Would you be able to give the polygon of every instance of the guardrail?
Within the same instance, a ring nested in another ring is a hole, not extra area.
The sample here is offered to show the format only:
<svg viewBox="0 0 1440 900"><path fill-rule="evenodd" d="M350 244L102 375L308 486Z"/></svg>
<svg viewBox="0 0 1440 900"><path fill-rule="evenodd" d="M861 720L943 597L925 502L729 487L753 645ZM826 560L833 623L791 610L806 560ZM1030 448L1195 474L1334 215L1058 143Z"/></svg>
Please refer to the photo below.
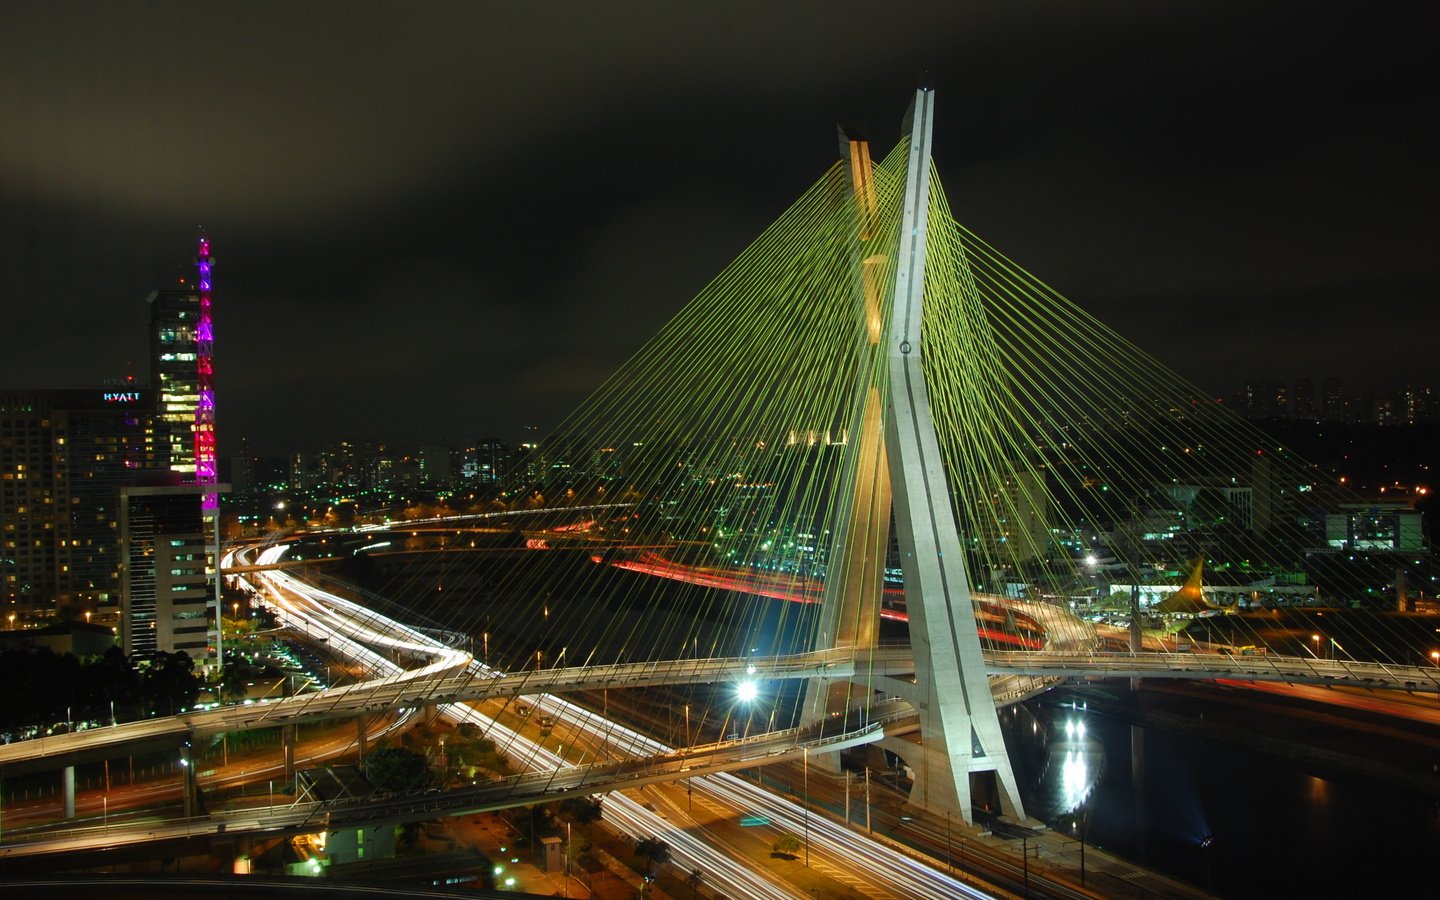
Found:
<svg viewBox="0 0 1440 900"><path fill-rule="evenodd" d="M1303 683L1339 683L1413 691L1440 692L1440 668L1401 666L1345 660L1332 660L1266 655L1249 656L1220 653L1096 652L1073 654L995 651L987 654L987 669L994 673L1015 672L1034 675L1061 674L1082 676L1109 675L1135 675L1144 677L1215 678L1242 678Z"/></svg>
<svg viewBox="0 0 1440 900"><path fill-rule="evenodd" d="M140 741L268 727L353 715L372 709L590 689L731 680L777 680L855 675L853 651L832 650L757 660L750 657L656 661L496 674L472 664L423 677L392 676L261 705L197 712L24 741L0 747L0 764L55 757ZM1440 693L1440 669L1271 655L1249 656L1216 653L987 651L986 660L989 673L1058 677L1115 676L1190 678L1234 678L1302 683L1334 684ZM870 653L872 671L903 668L908 654L900 649L881 649Z"/></svg>
<svg viewBox="0 0 1440 900"><path fill-rule="evenodd" d="M105 824L5 833L0 857L153 841L222 833L269 832L314 827L334 828L383 820L403 820L410 816L429 816L445 812L493 809L602 792L755 765L812 750L822 750L878 740L883 734L881 723L871 723L860 729L803 740L807 734L821 731L817 726L785 729L659 755L596 765L574 766L515 775L473 787L448 790L430 789L325 802L296 800L281 807L247 807L203 816L142 823Z"/></svg>

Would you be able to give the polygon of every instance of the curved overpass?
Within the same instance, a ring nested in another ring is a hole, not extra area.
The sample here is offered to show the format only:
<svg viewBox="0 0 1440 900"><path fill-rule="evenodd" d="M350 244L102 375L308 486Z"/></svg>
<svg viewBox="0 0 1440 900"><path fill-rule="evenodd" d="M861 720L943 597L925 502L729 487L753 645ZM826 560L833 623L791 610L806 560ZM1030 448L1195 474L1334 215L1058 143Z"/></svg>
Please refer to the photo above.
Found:
<svg viewBox="0 0 1440 900"><path fill-rule="evenodd" d="M884 690L887 676L902 685L914 668L910 648L881 648L857 661L852 650L834 650L767 658L692 659L561 668L505 674L482 667L463 654L406 673L260 705L222 708L25 741L0 747L0 767L52 768L113 754L118 748L147 743L174 747L189 737L353 716L379 708L397 708L592 690L727 682L826 679L875 680L876 690ZM1440 693L1440 669L1275 656L1253 657L1208 654L987 652L987 671L993 676L1027 676L1044 679L1123 677L1248 680ZM1012 680L1001 693L1012 703L1015 690Z"/></svg>

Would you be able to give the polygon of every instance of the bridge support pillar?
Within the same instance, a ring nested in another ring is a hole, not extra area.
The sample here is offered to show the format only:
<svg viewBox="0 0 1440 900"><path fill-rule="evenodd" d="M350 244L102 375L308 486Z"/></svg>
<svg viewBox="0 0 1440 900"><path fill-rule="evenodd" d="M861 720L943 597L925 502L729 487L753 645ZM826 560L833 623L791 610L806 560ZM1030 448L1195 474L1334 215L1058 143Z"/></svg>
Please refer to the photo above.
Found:
<svg viewBox="0 0 1440 900"><path fill-rule="evenodd" d="M281 738L285 777L287 781L295 779L295 748L297 741L297 726L293 724L281 725Z"/></svg>
<svg viewBox="0 0 1440 900"><path fill-rule="evenodd" d="M75 767L71 765L64 768L62 774L62 781L64 809L63 815L67 819L73 819L76 814L76 802Z"/></svg>
<svg viewBox="0 0 1440 900"><path fill-rule="evenodd" d="M1141 628L1138 578L1137 583L1132 585L1129 610L1130 623L1128 631L1128 646L1131 654L1139 654L1143 649L1143 634ZM1140 689L1141 679L1137 676L1132 676L1129 680L1129 687L1132 692Z"/></svg>
<svg viewBox="0 0 1440 900"><path fill-rule="evenodd" d="M199 812L197 777L190 743L188 741L180 747L180 770L182 782L182 812L185 818L195 817Z"/></svg>
<svg viewBox="0 0 1440 900"><path fill-rule="evenodd" d="M884 324L884 255L875 254L870 244L877 204L872 162L867 141L849 139L842 131L840 148L850 176L859 224L855 274L855 315L863 325L861 362L856 378L862 402L852 413L857 450L853 468L845 473L841 496L848 498L848 513L840 519L831 541L830 561L814 647L820 648L849 647L860 657L877 647L892 500L883 421L885 401L878 381L883 370L879 363ZM801 719L802 727L824 723L825 731L846 731L857 725L849 719L859 699L874 696L867 677L837 680L815 678L806 683ZM838 776L841 769L838 751L810 753L810 766Z"/></svg>

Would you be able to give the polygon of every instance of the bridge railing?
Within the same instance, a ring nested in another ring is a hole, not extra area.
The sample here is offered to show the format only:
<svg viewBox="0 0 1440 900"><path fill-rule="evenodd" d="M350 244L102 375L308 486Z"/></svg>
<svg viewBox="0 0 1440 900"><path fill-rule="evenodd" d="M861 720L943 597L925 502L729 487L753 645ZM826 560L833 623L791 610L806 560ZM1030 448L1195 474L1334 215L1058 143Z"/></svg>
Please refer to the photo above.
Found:
<svg viewBox="0 0 1440 900"><path fill-rule="evenodd" d="M1162 673L1181 676L1203 673L1210 676L1232 675L1264 678L1268 680L1342 681L1359 685L1381 685L1400 689L1432 691L1440 690L1440 668L1400 666L1391 664L1281 656L1270 654L1252 656L1227 653L1090 652L1073 654L1014 651L991 651L986 654L987 664L998 673L1010 670L1035 674L1073 672L1077 674L1140 672Z"/></svg>

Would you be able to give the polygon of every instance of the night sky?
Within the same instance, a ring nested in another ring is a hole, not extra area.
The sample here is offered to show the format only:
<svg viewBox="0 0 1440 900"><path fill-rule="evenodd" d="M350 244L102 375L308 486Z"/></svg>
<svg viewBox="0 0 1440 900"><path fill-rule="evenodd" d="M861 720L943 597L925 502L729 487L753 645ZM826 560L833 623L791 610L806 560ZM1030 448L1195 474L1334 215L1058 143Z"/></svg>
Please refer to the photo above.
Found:
<svg viewBox="0 0 1440 900"><path fill-rule="evenodd" d="M517 441L524 423L551 429L833 162L838 122L858 129L887 151L922 71L937 89L936 159L958 219L1210 392L1227 394L1249 377L1342 377L1356 389L1440 383L1440 292L1435 21L1426 2L847 2L801 3L8 3L0 42L0 387L69 387L146 369L145 295L188 273L197 225L213 236L219 432L222 456L244 435L269 454L347 439L460 444L487 435Z"/></svg>

